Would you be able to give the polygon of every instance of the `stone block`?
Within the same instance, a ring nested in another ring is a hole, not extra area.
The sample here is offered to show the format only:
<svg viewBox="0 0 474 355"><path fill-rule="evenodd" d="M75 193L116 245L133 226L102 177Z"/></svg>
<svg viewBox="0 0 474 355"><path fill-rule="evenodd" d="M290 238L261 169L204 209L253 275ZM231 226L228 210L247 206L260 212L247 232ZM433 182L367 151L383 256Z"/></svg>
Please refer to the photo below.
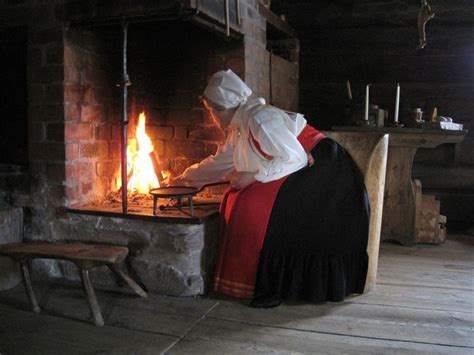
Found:
<svg viewBox="0 0 474 355"><path fill-rule="evenodd" d="M48 163L47 166L47 175L48 181L61 182L65 179L65 165L62 163Z"/></svg>
<svg viewBox="0 0 474 355"><path fill-rule="evenodd" d="M65 147L66 153L65 151L67 161L72 161L76 160L80 158L80 149L79 151L80 144L78 143L69 143L65 145Z"/></svg>
<svg viewBox="0 0 474 355"><path fill-rule="evenodd" d="M76 52L74 47L69 44L71 43L65 42L64 49L64 65L66 68L75 66L76 60Z"/></svg>
<svg viewBox="0 0 474 355"><path fill-rule="evenodd" d="M42 66L43 64L43 47L30 47L28 50L29 61L29 65L33 68L38 68Z"/></svg>
<svg viewBox="0 0 474 355"><path fill-rule="evenodd" d="M74 66L69 65L64 67L64 79L65 83L70 83L79 84L81 76L80 75L80 71Z"/></svg>
<svg viewBox="0 0 474 355"><path fill-rule="evenodd" d="M34 281L42 281L46 282L53 278L57 279L61 277L61 272L59 268L58 260L48 259L31 259L30 269L31 277Z"/></svg>
<svg viewBox="0 0 474 355"><path fill-rule="evenodd" d="M30 84L28 88L28 101L33 104L39 104L43 102L45 97L45 85L41 84Z"/></svg>
<svg viewBox="0 0 474 355"><path fill-rule="evenodd" d="M148 125L146 129L148 134L149 134L152 139L171 139L173 136L173 127L169 126L156 126Z"/></svg>
<svg viewBox="0 0 474 355"><path fill-rule="evenodd" d="M107 177L112 178L118 170L120 167L120 161L116 160L109 160L101 159L101 161L96 163L96 173L98 177Z"/></svg>
<svg viewBox="0 0 474 355"><path fill-rule="evenodd" d="M89 65L81 69L81 82L82 84L91 85L100 85L101 82L105 82L105 72L102 70L97 66L91 65Z"/></svg>
<svg viewBox="0 0 474 355"><path fill-rule="evenodd" d="M188 137L188 133L187 126L176 126L174 129L174 139L187 139Z"/></svg>
<svg viewBox="0 0 474 355"><path fill-rule="evenodd" d="M120 141L116 141L114 140L109 142L109 158L112 159L120 159L121 155L121 145Z"/></svg>
<svg viewBox="0 0 474 355"><path fill-rule="evenodd" d="M62 64L64 59L64 52L62 43L51 43L53 44L48 44L46 47L46 64Z"/></svg>
<svg viewBox="0 0 474 355"><path fill-rule="evenodd" d="M95 136L97 140L109 141L111 137L111 125L107 123L105 124L101 124L95 127Z"/></svg>
<svg viewBox="0 0 474 355"><path fill-rule="evenodd" d="M32 143L30 149L31 154L30 156L32 160L37 161L51 160L56 161L63 161L65 156L64 143Z"/></svg>
<svg viewBox="0 0 474 355"><path fill-rule="evenodd" d="M23 210L20 208L9 208L7 209L0 209L0 244L19 242L23 241ZM18 285L21 281L21 277L20 270L17 263L11 259L4 257L0 257L0 291L12 288Z"/></svg>
<svg viewBox="0 0 474 355"><path fill-rule="evenodd" d="M199 124L204 123L205 119L205 115L203 114L202 110L191 110L193 111L188 110L170 109L170 110L166 119L166 123L169 125L186 125L191 122L195 124Z"/></svg>
<svg viewBox="0 0 474 355"><path fill-rule="evenodd" d="M79 84L68 84L64 86L64 98L65 102L70 103L76 104L81 102L83 97L83 91L84 91L83 87Z"/></svg>
<svg viewBox="0 0 474 355"><path fill-rule="evenodd" d="M165 153L170 157L181 157L179 156L185 157L189 159L198 158L202 159L206 157L205 144L204 142L185 140L174 140L165 143Z"/></svg>
<svg viewBox="0 0 474 355"><path fill-rule="evenodd" d="M187 158L181 157L180 158L170 159L170 168L173 174L178 175L184 172L185 169L192 164Z"/></svg>
<svg viewBox="0 0 474 355"><path fill-rule="evenodd" d="M98 93L96 88L91 87L87 87L84 91L84 95L83 100L84 104L91 105L97 104L100 102L99 97L99 93Z"/></svg>
<svg viewBox="0 0 474 355"><path fill-rule="evenodd" d="M204 293L204 282L202 277L198 275L188 275L184 274L173 265L164 263L158 260L145 260L138 258L133 258L131 261L131 265L139 280L145 285L148 290L161 294L176 296L190 296Z"/></svg>
<svg viewBox="0 0 474 355"><path fill-rule="evenodd" d="M154 149L154 154L159 157L164 155L164 148L165 144L163 140L159 140L153 139L152 142Z"/></svg>
<svg viewBox="0 0 474 355"><path fill-rule="evenodd" d="M94 143L89 143L81 144L81 158L107 158L108 156L108 144L105 142L98 142Z"/></svg>
<svg viewBox="0 0 474 355"><path fill-rule="evenodd" d="M121 138L121 132L122 134L121 126L119 125L112 125L111 127L111 131L112 141L116 141L120 142Z"/></svg>
<svg viewBox="0 0 474 355"><path fill-rule="evenodd" d="M75 103L66 103L64 106L64 110L65 120L68 121L78 121L80 118L81 114L80 105Z"/></svg>
<svg viewBox="0 0 474 355"><path fill-rule="evenodd" d="M81 110L81 121L86 122L96 122L104 120L105 115L103 107L100 105L82 105Z"/></svg>
<svg viewBox="0 0 474 355"><path fill-rule="evenodd" d="M61 210L65 203L65 189L62 181L52 181L48 189L48 202L51 207L51 212L54 213L55 217L59 217L63 213Z"/></svg>
<svg viewBox="0 0 474 355"><path fill-rule="evenodd" d="M64 70L62 65L51 65L49 66L45 66L36 68L32 73L31 78L31 83L42 83L46 84L57 83L62 83L64 76Z"/></svg>
<svg viewBox="0 0 474 355"><path fill-rule="evenodd" d="M53 141L60 142L64 141L64 124L60 123L49 123L47 124L46 133L46 137L48 141Z"/></svg>
<svg viewBox="0 0 474 355"><path fill-rule="evenodd" d="M64 106L61 104L43 104L41 105L31 105L29 108L29 114L32 120L36 121L51 122L62 122L64 118Z"/></svg>
<svg viewBox="0 0 474 355"><path fill-rule="evenodd" d="M31 42L35 44L45 44L54 42L58 43L62 43L63 39L63 34L60 27L52 27L54 28L50 28L40 29L38 28L33 31L30 32L31 38Z"/></svg>
<svg viewBox="0 0 474 355"><path fill-rule="evenodd" d="M45 92L45 96L43 102L44 103L49 104L53 104L62 105L64 100L64 89L62 84L54 84L50 85L44 85Z"/></svg>
<svg viewBox="0 0 474 355"><path fill-rule="evenodd" d="M84 197L83 199L85 202L86 203L95 199L95 195L96 190L93 189L94 184L95 186L95 181L91 180L89 181L81 181L81 192Z"/></svg>
<svg viewBox="0 0 474 355"><path fill-rule="evenodd" d="M31 142L39 143L44 141L46 136L44 126L45 124L42 122L31 122L29 128L29 133L28 137Z"/></svg>
<svg viewBox="0 0 474 355"><path fill-rule="evenodd" d="M93 126L92 125L88 123L72 124L67 123L65 126L65 141L67 142L85 140L90 140L92 137L93 130Z"/></svg>
<svg viewBox="0 0 474 355"><path fill-rule="evenodd" d="M218 128L214 126L210 127L201 127L193 129L189 134L189 138L193 140L205 141L220 142L224 140L225 138L225 133L221 130Z"/></svg>

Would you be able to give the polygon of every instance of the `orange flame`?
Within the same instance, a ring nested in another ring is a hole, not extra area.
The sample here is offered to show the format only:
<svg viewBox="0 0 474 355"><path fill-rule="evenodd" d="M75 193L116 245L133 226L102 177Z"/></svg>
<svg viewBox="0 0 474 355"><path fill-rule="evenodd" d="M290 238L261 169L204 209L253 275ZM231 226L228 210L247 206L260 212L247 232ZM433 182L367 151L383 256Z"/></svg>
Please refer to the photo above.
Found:
<svg viewBox="0 0 474 355"><path fill-rule="evenodd" d="M154 149L152 142L145 130L145 125L146 117L144 112L140 113L135 135L136 139L128 142L127 149L127 167L128 183L127 187L129 193L134 193L147 194L151 188L156 188L160 186L158 178L154 170L154 166L150 156Z"/></svg>

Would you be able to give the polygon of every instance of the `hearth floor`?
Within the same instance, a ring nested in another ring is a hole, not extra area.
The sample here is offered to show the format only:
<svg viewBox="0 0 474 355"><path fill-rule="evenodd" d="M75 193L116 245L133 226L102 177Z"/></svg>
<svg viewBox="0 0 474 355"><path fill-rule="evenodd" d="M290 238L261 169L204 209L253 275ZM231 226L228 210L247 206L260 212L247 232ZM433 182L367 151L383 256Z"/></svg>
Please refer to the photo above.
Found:
<svg viewBox="0 0 474 355"><path fill-rule="evenodd" d="M129 294L104 291L97 292L106 326L99 328L91 324L88 306L80 287L51 284L35 284L37 295L43 310L43 314L35 314L29 311L26 295L22 287L0 293L0 355L29 354L174 354L335 353L435 353L470 354L474 353L473 314L473 299L474 237L451 235L443 246L418 245L412 248L382 243L377 288L369 294L349 298L343 303L283 305L276 309L262 310L250 308L247 303L214 295L201 298L182 298L151 295L146 299L137 298Z"/></svg>

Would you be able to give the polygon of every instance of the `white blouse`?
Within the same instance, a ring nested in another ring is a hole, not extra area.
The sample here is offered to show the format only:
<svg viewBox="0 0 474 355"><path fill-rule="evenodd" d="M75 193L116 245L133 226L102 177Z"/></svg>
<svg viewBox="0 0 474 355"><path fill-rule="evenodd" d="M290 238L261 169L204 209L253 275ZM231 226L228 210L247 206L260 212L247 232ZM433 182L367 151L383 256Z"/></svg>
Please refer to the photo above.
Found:
<svg viewBox="0 0 474 355"><path fill-rule="evenodd" d="M219 181L234 170L238 172L255 172L255 180L262 182L273 181L297 171L307 165L307 155L297 138L307 123L302 114L287 113L273 106L267 106L264 99L258 98L248 101L240 106L235 113L230 125L226 140L218 149L215 155L209 157L200 162L189 167L183 174L183 178L191 183L200 185Z"/></svg>

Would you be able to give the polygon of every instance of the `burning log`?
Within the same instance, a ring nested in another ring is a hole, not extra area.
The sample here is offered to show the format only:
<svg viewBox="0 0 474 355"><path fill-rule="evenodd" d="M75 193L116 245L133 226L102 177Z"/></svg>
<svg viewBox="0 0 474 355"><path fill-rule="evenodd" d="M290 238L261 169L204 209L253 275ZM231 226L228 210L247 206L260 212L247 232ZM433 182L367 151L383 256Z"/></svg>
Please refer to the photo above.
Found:
<svg viewBox="0 0 474 355"><path fill-rule="evenodd" d="M155 171L159 171L159 163L153 154L154 148L150 138L146 133L145 126L146 117L143 111L139 116L138 123L136 128L135 139L128 140L127 151L127 187L128 195L141 194L148 194L149 189L160 187L158 176ZM123 189L124 184L123 183L120 189Z"/></svg>

